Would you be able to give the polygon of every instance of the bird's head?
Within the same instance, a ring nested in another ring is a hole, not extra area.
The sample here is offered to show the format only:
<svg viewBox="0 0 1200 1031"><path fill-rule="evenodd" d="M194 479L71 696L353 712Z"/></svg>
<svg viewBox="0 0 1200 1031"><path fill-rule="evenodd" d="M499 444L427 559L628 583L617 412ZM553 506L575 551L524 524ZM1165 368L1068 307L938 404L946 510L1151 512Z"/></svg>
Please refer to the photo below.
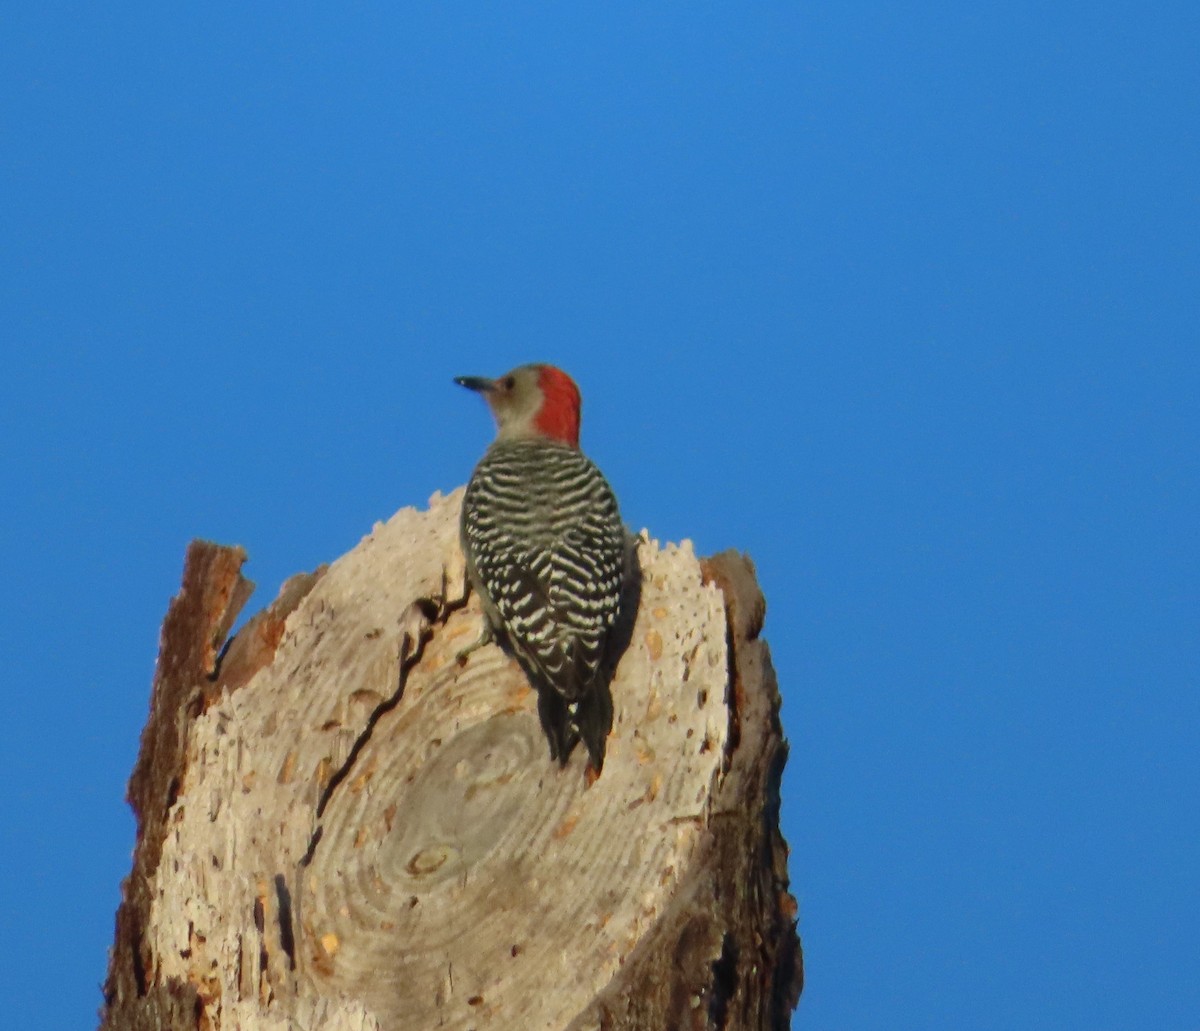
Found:
<svg viewBox="0 0 1200 1031"><path fill-rule="evenodd" d="M544 438L578 447L581 411L581 396L576 384L564 371L547 364L530 364L519 367L496 379L467 376L455 378L455 382L484 396L495 418L498 428L497 439L505 440Z"/></svg>

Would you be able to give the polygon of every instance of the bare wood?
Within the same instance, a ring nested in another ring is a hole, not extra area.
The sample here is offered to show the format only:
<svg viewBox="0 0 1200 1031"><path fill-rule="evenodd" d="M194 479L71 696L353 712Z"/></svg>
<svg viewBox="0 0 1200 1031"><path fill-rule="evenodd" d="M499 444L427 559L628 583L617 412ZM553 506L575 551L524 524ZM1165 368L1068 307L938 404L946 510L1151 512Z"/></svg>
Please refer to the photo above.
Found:
<svg viewBox="0 0 1200 1031"><path fill-rule="evenodd" d="M700 564L689 549L641 541L642 598L632 640L612 686L616 714L603 776L585 778L582 749L563 771L549 760L530 691L518 667L493 646L478 651L461 667L454 657L479 631L478 602L467 599L456 533L461 491L432 499L430 511L403 510L326 570L290 581L274 604L247 624L217 663L217 649L248 593L240 550L199 543L189 549L182 591L167 614L148 724L129 793L140 823L133 872L126 882L106 991L105 1028L554 1029L785 1029L800 989L800 958L778 819L779 780L786 752L778 721L778 694L761 630L763 605L749 562L730 553Z"/></svg>

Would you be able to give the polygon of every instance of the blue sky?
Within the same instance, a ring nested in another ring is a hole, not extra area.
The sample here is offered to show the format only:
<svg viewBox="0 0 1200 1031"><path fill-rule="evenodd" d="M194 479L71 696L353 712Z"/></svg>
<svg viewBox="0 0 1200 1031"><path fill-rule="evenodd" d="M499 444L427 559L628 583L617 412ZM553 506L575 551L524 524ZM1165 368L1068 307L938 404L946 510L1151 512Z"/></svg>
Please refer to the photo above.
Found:
<svg viewBox="0 0 1200 1031"><path fill-rule="evenodd" d="M261 606L288 575L340 556L381 518L464 481L491 432L485 411L449 380L540 359L567 367L585 390L584 443L617 487L628 522L661 538L749 551L759 567L791 746L782 807L809 973L797 1029L1194 1028L1200 1017L1200 622L1199 617L1200 7L1181 3L573 5L207 4L176 9L63 2L8 10L0 36L0 477L5 603L0 656L9 729L0 798L9 1019L23 1029L91 1026L134 828L122 798L146 710L160 621L194 535L246 546Z"/></svg>

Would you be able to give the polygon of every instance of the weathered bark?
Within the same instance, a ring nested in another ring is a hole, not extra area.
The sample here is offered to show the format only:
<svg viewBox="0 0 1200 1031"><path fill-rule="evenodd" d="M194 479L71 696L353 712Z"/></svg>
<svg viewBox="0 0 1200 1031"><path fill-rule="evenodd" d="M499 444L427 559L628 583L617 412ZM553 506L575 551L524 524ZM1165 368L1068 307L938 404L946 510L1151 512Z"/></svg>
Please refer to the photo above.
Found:
<svg viewBox="0 0 1200 1031"><path fill-rule="evenodd" d="M562 771L548 757L530 690L518 667L496 647L479 650L462 666L454 657L479 631L478 601L467 597L456 531L461 491L422 511L403 510L330 567L288 582L277 601L249 622L218 658L219 648L252 586L241 577L242 550L195 542L188 550L182 587L165 620L149 718L128 793L139 822L133 869L125 884L105 994L105 1029L555 1029L784 1029L800 992L801 961L778 821L780 777L786 753L778 719L778 693L761 629L764 605L748 561L730 552L699 563L687 547L639 545L642 581L638 620L612 686L616 714L603 775L585 777L582 748Z"/></svg>

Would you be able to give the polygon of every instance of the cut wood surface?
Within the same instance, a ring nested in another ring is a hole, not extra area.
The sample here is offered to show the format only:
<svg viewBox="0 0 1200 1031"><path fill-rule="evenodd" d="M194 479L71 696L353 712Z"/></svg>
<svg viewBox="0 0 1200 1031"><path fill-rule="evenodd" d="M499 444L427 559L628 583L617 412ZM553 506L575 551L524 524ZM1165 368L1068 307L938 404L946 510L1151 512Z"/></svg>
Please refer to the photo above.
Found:
<svg viewBox="0 0 1200 1031"><path fill-rule="evenodd" d="M590 776L582 747L564 769L550 761L532 692L518 666L494 645L455 660L480 631L478 599L467 597L457 529L461 490L421 510L403 509L330 567L295 579L216 656L248 591L241 550L197 543L189 551L182 592L168 612L147 728L129 794L139 819L134 868L125 886L106 991L106 1028L548 1029L786 1028L800 988L800 960L778 819L778 788L785 752L778 724L778 697L761 628L763 603L748 562L730 553L702 564L685 546L640 541L641 597L632 637L612 683L615 717L602 776Z"/></svg>

